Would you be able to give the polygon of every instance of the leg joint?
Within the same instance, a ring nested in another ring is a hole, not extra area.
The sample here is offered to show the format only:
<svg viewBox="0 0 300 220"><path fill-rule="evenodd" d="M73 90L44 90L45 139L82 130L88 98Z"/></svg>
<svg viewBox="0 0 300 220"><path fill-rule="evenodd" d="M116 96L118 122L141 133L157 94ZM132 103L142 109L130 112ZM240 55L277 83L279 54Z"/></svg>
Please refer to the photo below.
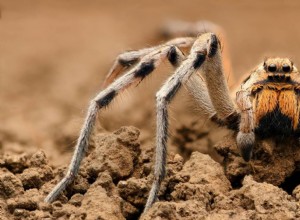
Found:
<svg viewBox="0 0 300 220"><path fill-rule="evenodd" d="M152 58L150 61L141 63L138 69L135 71L134 76L137 78L142 78L142 79L144 78L152 72L155 68L154 60Z"/></svg>
<svg viewBox="0 0 300 220"><path fill-rule="evenodd" d="M180 61L179 59L177 48L175 46L171 46L169 51L167 55L167 57L170 63L174 66L178 66Z"/></svg>
<svg viewBox="0 0 300 220"><path fill-rule="evenodd" d="M157 103L158 102L164 102L168 103L171 102L174 97L178 91L181 87L181 85L182 85L180 81L177 82L171 86L169 87L167 91L159 91L156 96Z"/></svg>
<svg viewBox="0 0 300 220"><path fill-rule="evenodd" d="M114 90L110 90L112 91L107 92L105 95L98 99L94 100L97 104L99 107L100 108L108 106L117 94L118 93Z"/></svg>
<svg viewBox="0 0 300 220"><path fill-rule="evenodd" d="M216 35L214 34L211 35L209 50L208 55L209 58L212 58L217 53L220 43Z"/></svg>
<svg viewBox="0 0 300 220"><path fill-rule="evenodd" d="M128 58L126 57L127 53L125 54L120 54L117 58L118 61L120 65L124 67L128 67L132 65L133 65L139 61L139 58L138 57Z"/></svg>
<svg viewBox="0 0 300 220"><path fill-rule="evenodd" d="M198 69L204 62L206 58L206 54L202 53L198 53L196 56L196 57L193 63L193 67L194 69Z"/></svg>

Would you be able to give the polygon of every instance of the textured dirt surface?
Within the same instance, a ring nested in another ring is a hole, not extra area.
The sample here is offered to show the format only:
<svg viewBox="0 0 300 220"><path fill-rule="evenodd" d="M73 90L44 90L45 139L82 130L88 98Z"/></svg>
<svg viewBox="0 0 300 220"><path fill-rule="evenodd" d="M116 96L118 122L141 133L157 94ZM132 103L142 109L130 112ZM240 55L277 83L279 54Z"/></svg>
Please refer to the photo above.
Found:
<svg viewBox="0 0 300 220"><path fill-rule="evenodd" d="M154 150L155 111L154 93L172 70L167 64L158 69L155 76L146 80L136 88L130 89L117 99L107 111L100 115L90 148L74 183L52 205L42 202L46 195L63 176L68 165L90 98L96 94L115 57L122 51L158 44L163 40L156 36L163 22L170 19L190 21L209 20L221 25L226 32L230 50L234 72L230 72L230 80L239 78L267 56L287 56L292 58L296 66L300 63L299 43L300 29L298 24L300 4L296 1L206 1L136 1L95 1L91 0L59 1L47 0L41 1L29 0L23 1L7 0L1 2L0 35L0 64L0 219L138 219L195 219L300 219L300 175L299 171L300 147L291 141L276 145L270 140L259 142L254 151L253 161L245 163L239 155L233 134L218 128L201 118L193 102L183 89L170 107L170 139L168 149L168 172L159 194L159 200L145 215L141 216L153 176L152 171Z"/></svg>
<svg viewBox="0 0 300 220"><path fill-rule="evenodd" d="M52 187L62 178L65 168L57 169L52 169L44 153L40 150L33 154L24 154L16 155L4 154L1 158L0 182L1 214L2 219L118 219L136 219L141 215L153 177L151 170L153 159L153 146L141 147L139 138L140 132L136 127L123 127L112 133L96 134L87 156L84 160L78 175L75 181L58 200L51 204L44 203L43 199ZM295 219L300 218L299 195L299 188L295 188L291 195L277 186L264 182L262 176L250 175L245 176L239 186L234 188L225 174L223 166L212 159L209 155L194 151L186 162L179 154L170 153L168 157L167 177L164 181L159 196L159 201L144 215L139 219ZM260 178L258 183L254 178ZM266 176L271 175L265 171ZM283 175L278 171L278 175Z"/></svg>
<svg viewBox="0 0 300 220"><path fill-rule="evenodd" d="M226 138L221 142L214 146L218 153L224 157L223 163L227 177L234 184L239 185L239 181L247 174L251 174L256 181L262 182L264 181L283 188L288 191L292 190L296 186L300 183L299 178L300 151L299 144L295 141L286 139L284 143L274 143L272 139L258 142L254 149L252 158L250 163L245 163L239 154L234 137L231 135Z"/></svg>

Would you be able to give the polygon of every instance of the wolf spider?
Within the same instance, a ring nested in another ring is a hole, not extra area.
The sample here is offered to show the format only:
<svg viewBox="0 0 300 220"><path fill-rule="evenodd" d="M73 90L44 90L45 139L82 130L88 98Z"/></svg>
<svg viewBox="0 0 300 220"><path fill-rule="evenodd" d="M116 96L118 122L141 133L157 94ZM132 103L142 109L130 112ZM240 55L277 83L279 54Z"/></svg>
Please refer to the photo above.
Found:
<svg viewBox="0 0 300 220"><path fill-rule="evenodd" d="M166 168L166 159L168 132L168 106L182 86L186 87L196 101L202 113L212 121L221 126L225 126L236 133L236 141L242 157L247 162L251 159L253 147L257 141L265 138L277 136L281 140L290 137L294 138L299 137L299 110L300 74L289 58L267 58L254 69L243 82L236 93L235 102L231 98L223 69L223 64L221 56L221 46L219 38L215 33L221 33L219 27L207 22L204 26L198 24L187 26L181 25L177 32L188 32L192 35L202 34L196 37L190 37L176 38L160 45L135 51L129 51L119 55L106 78L103 89L91 102L77 142L75 151L66 175L46 197L45 202L52 202L74 179L78 172L81 161L88 147L90 137L96 122L97 114L111 103L113 99L128 87L139 83L148 76L165 60L169 61L175 68L174 74L170 76L156 94L157 119L156 142L156 153L154 175L154 181L144 211L148 210L156 200L161 183L165 176ZM191 49L187 55L182 52L187 49ZM206 29L212 30L214 33L206 32ZM168 30L173 35L176 31Z"/></svg>

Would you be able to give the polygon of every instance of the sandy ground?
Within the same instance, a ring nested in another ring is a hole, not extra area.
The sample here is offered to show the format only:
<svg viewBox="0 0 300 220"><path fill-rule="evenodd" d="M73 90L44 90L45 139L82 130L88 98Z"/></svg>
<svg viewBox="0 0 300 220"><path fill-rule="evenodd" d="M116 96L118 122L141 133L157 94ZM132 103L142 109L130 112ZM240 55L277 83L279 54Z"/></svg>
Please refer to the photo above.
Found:
<svg viewBox="0 0 300 220"><path fill-rule="evenodd" d="M300 4L296 1L214 1L176 1L71 1L25 1L7 0L1 2L0 55L1 64L0 85L0 158L1 218L6 219L81 219L135 219L141 214L150 185L154 140L155 118L154 93L172 70L168 64L158 69L156 77L151 77L136 88L125 91L99 119L99 128L88 156L76 181L58 201L51 205L41 202L45 195L61 177L70 159L73 148L90 99L96 94L115 57L122 51L158 44L163 40L157 36L163 22L172 19L189 21L210 20L222 26L226 32L233 68L229 75L238 79L266 56L291 56L296 66L300 61L299 49L300 29L298 24ZM300 218L299 211L298 175L299 153L293 143L275 150L267 143L255 151L254 169L243 163L237 154L231 133L225 140L221 138L228 133L200 119L190 98L182 91L171 106L171 133L168 177L164 183L159 202L142 218L151 219L158 217L165 219L295 219ZM191 152L197 150L210 154L216 161L222 161L212 147L213 145L222 156L228 159L221 165L204 154ZM118 152L110 163L105 160ZM127 162L126 166L120 165L122 161ZM131 127L119 127L133 125L139 129ZM108 149L107 145L116 147ZM263 192L266 196L261 198Z"/></svg>

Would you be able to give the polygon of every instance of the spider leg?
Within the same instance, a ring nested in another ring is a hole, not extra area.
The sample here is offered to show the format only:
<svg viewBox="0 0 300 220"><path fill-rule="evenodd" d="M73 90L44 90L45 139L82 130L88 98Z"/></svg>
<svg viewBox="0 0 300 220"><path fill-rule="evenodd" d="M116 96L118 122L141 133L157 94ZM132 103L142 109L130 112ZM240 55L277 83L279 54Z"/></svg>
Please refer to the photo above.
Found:
<svg viewBox="0 0 300 220"><path fill-rule="evenodd" d="M139 63L125 74L116 80L104 90L102 91L91 101L86 118L78 139L73 156L66 175L54 188L48 195L45 199L45 202L50 202L54 201L57 197L74 179L78 172L81 161L87 151L89 140L95 124L98 112L105 107L107 107L116 96L122 91L128 87L134 84L139 82L150 74L163 60L168 59L170 63L176 66L181 63L184 58L183 54L176 46L170 45L164 45L151 52L142 58Z"/></svg>
<svg viewBox="0 0 300 220"><path fill-rule="evenodd" d="M202 116L206 118L212 118L216 115L216 111L213 106L210 98L209 95L205 81L204 80L202 76L197 73L192 75L185 85L189 93L197 103L197 111L200 112L201 116Z"/></svg>
<svg viewBox="0 0 300 220"><path fill-rule="evenodd" d="M138 63L143 57L152 52L155 51L164 46L171 46L171 45L175 46L181 50L185 48L187 48L191 47L191 46L195 40L195 38L187 37L183 38L177 38L169 41L162 45L141 49L142 50L127 51L118 55L113 65L107 75L103 83L102 88L106 87L110 84L117 78L125 71L132 66Z"/></svg>
<svg viewBox="0 0 300 220"><path fill-rule="evenodd" d="M237 145L240 150L241 154L241 155L245 161L249 161L251 159L253 147L255 142L254 125L254 120L252 104L250 98L251 94L250 91L246 90L242 90L238 92L237 93L237 104L239 108L241 111L240 116L241 114L241 118L239 127L239 131L237 135Z"/></svg>
<svg viewBox="0 0 300 220"><path fill-rule="evenodd" d="M185 85L188 91L195 101L196 101L197 105L197 110L200 114L206 118L208 118L213 122L219 125L220 126L224 126L228 128L229 129L236 131L238 130L239 126L240 115L235 111L227 117L224 119L220 119L217 114L216 110L213 105L206 83L203 77L197 73L193 75L192 75Z"/></svg>
<svg viewBox="0 0 300 220"><path fill-rule="evenodd" d="M102 89L106 87L113 82L113 80L133 65L139 62L140 58L153 51L154 49L155 51L155 47L150 47L152 48L145 48L140 50L128 51L122 53L118 55L106 77L102 85Z"/></svg>
<svg viewBox="0 0 300 220"><path fill-rule="evenodd" d="M207 103L207 108L203 108L208 114L212 115L215 113L214 108L219 116L219 110L220 112L221 119L225 119L235 111L233 104L229 97L228 90L221 68L222 66L220 60L219 46L217 36L211 33L207 33L200 36L195 42L192 47L189 55L176 70L174 74L169 78L156 95L157 108L156 153L154 176L154 179L145 208L144 213L150 208L155 201L162 181L165 178L168 131L168 111L167 107L183 84L187 83L189 78L198 70L204 73L208 90L213 90L217 89L221 91L215 93L209 91L199 98L201 101L208 98L208 93L212 101ZM224 101L220 98L227 98L230 100L230 104L223 103ZM212 98L211 93L222 96L219 98ZM212 83L212 78L217 78L215 82ZM225 92L226 94L219 95L220 92ZM224 83L224 86L219 84ZM213 77L209 75L216 75ZM214 105L221 105L221 107ZM213 65L218 65L217 67Z"/></svg>
<svg viewBox="0 0 300 220"><path fill-rule="evenodd" d="M216 115L210 118L221 125L225 125L229 128L233 130L238 130L239 118L240 117L236 110L232 99L231 98L225 76L222 64L219 42L216 35L211 35L212 40L212 44L210 46L211 49L207 56L208 58L207 62L205 62L200 70L201 75L204 79L206 83L209 95L213 106L216 111Z"/></svg>
<svg viewBox="0 0 300 220"><path fill-rule="evenodd" d="M174 38L180 36L185 36L196 37L204 33L210 32L216 34L218 38L221 42L221 50L223 59L222 60L226 79L230 88L235 85L235 78L232 73L232 69L230 56L229 45L227 39L226 34L223 28L216 24L210 21L205 20L201 20L196 22L187 22L179 20L172 20L165 23L161 29L161 35L168 38Z"/></svg>

